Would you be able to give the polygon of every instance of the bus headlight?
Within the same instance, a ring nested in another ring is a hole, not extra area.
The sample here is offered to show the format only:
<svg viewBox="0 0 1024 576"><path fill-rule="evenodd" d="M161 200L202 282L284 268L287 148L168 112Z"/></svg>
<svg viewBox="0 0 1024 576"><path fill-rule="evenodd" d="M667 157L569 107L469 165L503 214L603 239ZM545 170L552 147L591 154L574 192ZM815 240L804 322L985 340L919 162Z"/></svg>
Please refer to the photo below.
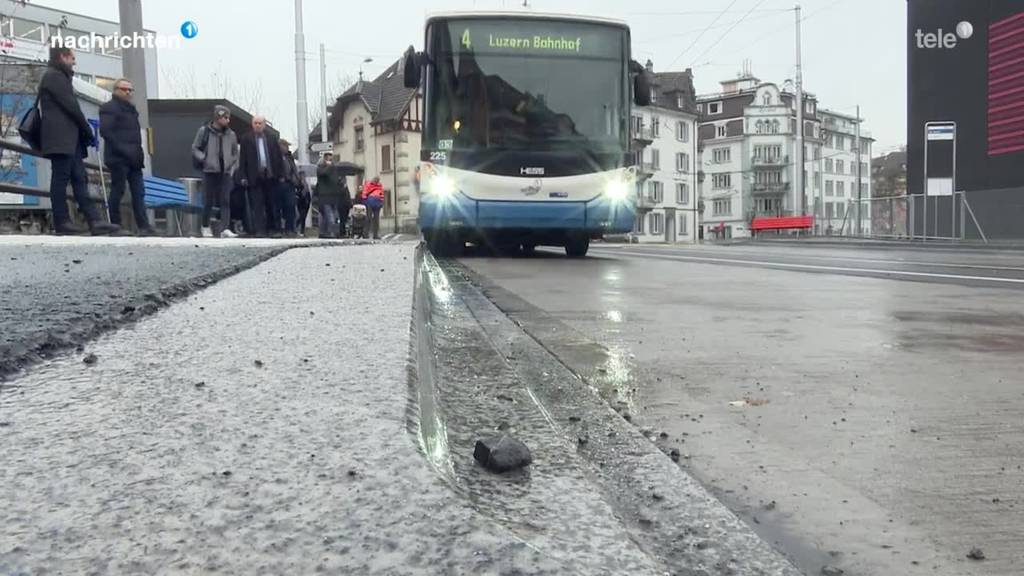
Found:
<svg viewBox="0 0 1024 576"><path fill-rule="evenodd" d="M609 180L606 184L604 193L606 197L613 201L620 202L625 200L628 196L630 188L629 184L625 181L620 179Z"/></svg>
<svg viewBox="0 0 1024 576"><path fill-rule="evenodd" d="M456 185L453 179L446 175L442 174L439 174L433 178L431 184L431 192L441 198L450 198L456 191Z"/></svg>

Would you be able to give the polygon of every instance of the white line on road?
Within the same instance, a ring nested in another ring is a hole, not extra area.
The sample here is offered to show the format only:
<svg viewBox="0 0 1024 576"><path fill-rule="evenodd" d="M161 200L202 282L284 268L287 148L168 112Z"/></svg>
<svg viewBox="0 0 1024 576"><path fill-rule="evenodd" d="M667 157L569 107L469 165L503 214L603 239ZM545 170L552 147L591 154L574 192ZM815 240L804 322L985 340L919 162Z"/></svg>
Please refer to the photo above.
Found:
<svg viewBox="0 0 1024 576"><path fill-rule="evenodd" d="M892 264L900 264L916 266L924 266L969 269L995 270L1024 272L1024 267L1001 266L997 265L961 264L935 262L909 261L901 259L884 259L838 256L819 256L790 253L783 256L807 259L830 261L849 261ZM762 255L766 252L754 250L737 250L729 247L728 251L746 255ZM677 253L694 251L693 249L677 247L652 247L652 249L658 249L673 250ZM622 248L623 251L631 248Z"/></svg>
<svg viewBox="0 0 1024 576"><path fill-rule="evenodd" d="M627 249L612 250L606 252L612 254L616 253L631 256L702 262L740 264L771 268L841 272L853 272L874 274L961 280L985 281L1024 285L1024 279L1022 279L931 273L846 267L759 261L678 255L663 255L641 252L631 252Z"/></svg>

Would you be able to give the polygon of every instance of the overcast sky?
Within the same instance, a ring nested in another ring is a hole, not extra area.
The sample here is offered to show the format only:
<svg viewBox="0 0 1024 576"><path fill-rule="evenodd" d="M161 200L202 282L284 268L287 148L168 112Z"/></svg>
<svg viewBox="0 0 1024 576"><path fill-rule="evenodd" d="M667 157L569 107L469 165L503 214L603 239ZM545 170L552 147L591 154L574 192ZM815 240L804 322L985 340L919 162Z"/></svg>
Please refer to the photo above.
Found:
<svg viewBox="0 0 1024 576"><path fill-rule="evenodd" d="M699 93L718 91L718 81L736 76L748 58L757 77L780 84L795 74L793 1L787 0L529 0L530 10L603 16L625 19L631 25L635 60L652 59L658 72L693 68ZM293 0L142 0L144 26L163 34L179 34L180 25L188 19L198 24L198 37L184 42L182 49L160 51L160 97L181 96L183 88L172 80L193 69L197 96L208 96L216 75L229 76L234 92L251 92L259 85L261 111L293 142L297 132ZM906 2L902 0L803 0L803 60L805 88L817 95L823 106L851 114L859 103L867 130L877 139L875 152L904 143L906 131ZM432 2L304 0L307 72L310 107L319 103L319 43L327 45L329 83L337 85L342 78L355 77L365 56L374 61L363 65L366 76L371 79L397 59L410 43L421 49L425 13L457 9L522 9L522 0L438 0ZM117 21L118 0L37 0L32 3ZM247 100L241 93L232 98L244 105Z"/></svg>

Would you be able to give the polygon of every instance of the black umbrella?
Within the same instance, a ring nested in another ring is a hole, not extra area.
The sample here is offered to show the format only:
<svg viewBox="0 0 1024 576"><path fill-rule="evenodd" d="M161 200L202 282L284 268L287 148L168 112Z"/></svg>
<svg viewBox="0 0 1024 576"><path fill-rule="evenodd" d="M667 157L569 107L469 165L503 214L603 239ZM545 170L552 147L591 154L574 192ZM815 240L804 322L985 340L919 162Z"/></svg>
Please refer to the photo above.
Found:
<svg viewBox="0 0 1024 576"><path fill-rule="evenodd" d="M365 170L364 168L351 162L343 161L334 162L334 167L340 174L345 176L362 174Z"/></svg>

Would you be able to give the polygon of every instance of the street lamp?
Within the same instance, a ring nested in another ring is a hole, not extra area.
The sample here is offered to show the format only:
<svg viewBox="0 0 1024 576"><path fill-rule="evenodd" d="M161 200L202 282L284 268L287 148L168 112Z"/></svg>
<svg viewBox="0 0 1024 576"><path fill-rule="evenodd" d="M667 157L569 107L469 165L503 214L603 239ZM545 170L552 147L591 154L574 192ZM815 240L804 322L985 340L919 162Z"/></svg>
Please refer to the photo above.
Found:
<svg viewBox="0 0 1024 576"><path fill-rule="evenodd" d="M372 57L365 57L362 61L360 65L359 72L359 79L362 80L363 74L363 69L362 64L370 63L374 61Z"/></svg>

